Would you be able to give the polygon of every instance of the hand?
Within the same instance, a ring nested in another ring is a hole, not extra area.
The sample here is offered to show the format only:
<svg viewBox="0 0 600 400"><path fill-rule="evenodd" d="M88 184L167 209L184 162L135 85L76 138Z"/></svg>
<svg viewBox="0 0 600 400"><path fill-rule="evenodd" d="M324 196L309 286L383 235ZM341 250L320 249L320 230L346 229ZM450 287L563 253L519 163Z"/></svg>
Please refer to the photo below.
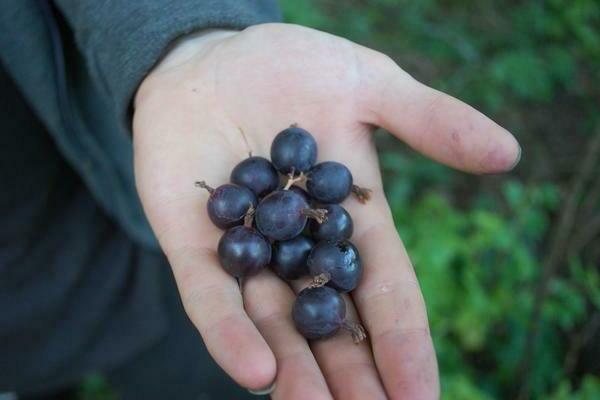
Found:
<svg viewBox="0 0 600 400"><path fill-rule="evenodd" d="M277 386L272 396L277 399L379 399L387 396L397 399L434 399L440 396L435 354L430 336L424 303L413 268L396 230L383 191L377 156L371 134L375 126L383 127L421 153L450 166L473 173L490 173L508 170L518 161L520 146L508 132L468 105L417 82L386 56L337 37L303 27L269 23L237 32L218 31L187 39L177 45L143 82L135 98L134 133L136 183L147 215L173 269L185 309L202 336L211 355L240 385L252 389L267 387L276 379ZM351 197L343 203L355 220L353 240L362 254L365 274L358 288L347 299L350 313L366 326L370 340L355 346L349 334L341 333L330 339L308 343L296 332L289 315L295 292L268 270L246 281L242 295L235 280L224 272L215 253L222 232L210 223L205 206L208 194L193 185L199 179L216 186L227 182L232 167L251 152L268 157L272 137L294 122L313 133L319 145L319 160L336 160L349 166L357 184L373 189L372 199L364 206Z"/></svg>

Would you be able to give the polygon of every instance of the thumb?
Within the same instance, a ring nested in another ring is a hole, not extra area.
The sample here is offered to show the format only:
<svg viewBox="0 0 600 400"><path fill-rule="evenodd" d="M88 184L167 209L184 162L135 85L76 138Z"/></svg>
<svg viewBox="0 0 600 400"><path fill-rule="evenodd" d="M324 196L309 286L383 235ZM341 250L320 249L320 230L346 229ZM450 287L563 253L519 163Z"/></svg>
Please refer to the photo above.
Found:
<svg viewBox="0 0 600 400"><path fill-rule="evenodd" d="M403 71L395 62L383 54L362 47L358 50L362 62L369 71L370 78L366 86L365 106L368 112L364 122L384 128L419 152L439 162L464 171L481 174L502 172L512 169L520 161L521 149L513 135L477 110L453 97L422 84Z"/></svg>

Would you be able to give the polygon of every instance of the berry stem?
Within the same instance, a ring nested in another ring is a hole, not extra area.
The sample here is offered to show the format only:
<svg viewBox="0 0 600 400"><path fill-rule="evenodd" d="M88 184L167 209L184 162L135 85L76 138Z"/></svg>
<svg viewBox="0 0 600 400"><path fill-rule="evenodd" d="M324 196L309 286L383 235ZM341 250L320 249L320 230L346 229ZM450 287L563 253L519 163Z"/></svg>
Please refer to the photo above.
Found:
<svg viewBox="0 0 600 400"><path fill-rule="evenodd" d="M255 209L252 204L251 204L246 213L244 216L244 226L247 227L252 227L252 225L255 213Z"/></svg>
<svg viewBox="0 0 600 400"><path fill-rule="evenodd" d="M330 277L331 277L329 273L322 273L313 277L313 281L309 284L308 288L316 288L324 286L328 281L329 283Z"/></svg>
<svg viewBox="0 0 600 400"><path fill-rule="evenodd" d="M365 330L363 326L357 323L352 322L344 321L342 327L350 332L355 343L357 344L366 339L367 335Z"/></svg>
<svg viewBox="0 0 600 400"><path fill-rule="evenodd" d="M244 141L248 151L249 156L252 157L252 150L250 144L244 131L241 127L238 127L238 129L243 138Z"/></svg>
<svg viewBox="0 0 600 400"><path fill-rule="evenodd" d="M321 224L327 220L327 215L328 211L325 209L314 209L306 208L302 210L302 214L309 218L314 219L320 224Z"/></svg>
<svg viewBox="0 0 600 400"><path fill-rule="evenodd" d="M287 176L288 178L286 184L283 189L284 190L289 190L291 186L292 186L297 183L304 183L306 180L306 175L302 172L297 176L293 175L295 174L295 170L293 168L292 170Z"/></svg>
<svg viewBox="0 0 600 400"><path fill-rule="evenodd" d="M210 186L204 181L196 181L194 186L205 189L211 194L213 193L215 189Z"/></svg>
<svg viewBox="0 0 600 400"><path fill-rule="evenodd" d="M372 191L371 189L359 187L358 185L352 185L352 192L357 198L360 203L365 204L369 199L370 201Z"/></svg>

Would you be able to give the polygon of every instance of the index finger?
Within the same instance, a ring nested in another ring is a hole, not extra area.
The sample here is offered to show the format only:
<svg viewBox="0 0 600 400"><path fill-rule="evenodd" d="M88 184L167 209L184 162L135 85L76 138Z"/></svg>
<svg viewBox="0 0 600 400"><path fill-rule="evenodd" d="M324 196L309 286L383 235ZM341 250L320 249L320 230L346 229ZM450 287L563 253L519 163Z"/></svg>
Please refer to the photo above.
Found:
<svg viewBox="0 0 600 400"><path fill-rule="evenodd" d="M348 198L343 204L354 220L354 233L350 240L358 247L363 266L363 276L358 286L351 294L371 341L376 365L387 393L392 399L437 399L439 395L438 371L436 357L429 331L427 316L423 298L414 271L398 235L383 191L376 153L369 134L357 134L353 140L336 141L337 146L322 146L324 158L341 161L347 164L352 171L355 184L372 188L372 198L365 204L360 204L355 198Z"/></svg>

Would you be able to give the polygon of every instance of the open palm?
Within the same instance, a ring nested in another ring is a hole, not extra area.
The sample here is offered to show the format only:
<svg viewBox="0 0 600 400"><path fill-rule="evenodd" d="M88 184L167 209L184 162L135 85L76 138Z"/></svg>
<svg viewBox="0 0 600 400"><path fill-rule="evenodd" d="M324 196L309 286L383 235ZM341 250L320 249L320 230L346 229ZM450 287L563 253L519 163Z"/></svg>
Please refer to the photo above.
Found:
<svg viewBox="0 0 600 400"><path fill-rule="evenodd" d="M397 234L384 194L376 153L371 134L375 126L382 126L417 150L438 161L463 170L477 173L498 172L511 168L518 158L519 146L512 136L485 116L457 100L418 83L385 56L332 35L292 25L270 24L252 27L241 32L215 32L181 42L146 79L137 93L134 118L135 167L138 189L148 218L171 264L187 314L199 330L212 356L239 384L252 389L267 387L276 377L277 387L272 397L290 399L370 399L385 398L432 399L439 396L437 367L423 300L411 263ZM226 274L219 265L215 250L222 232L210 223L205 206L209 194L194 187L195 180L203 180L215 186L227 182L232 167L251 153L268 157L273 136L294 122L314 134L319 147L319 160L336 160L350 167L356 183L372 189L372 199L365 206L351 197L342 204L353 215L355 230L352 240L361 252L365 273L357 289L347 299L350 314L366 326L370 339L355 346L350 336L342 334L327 340L307 343L294 329L289 310L299 286L290 287L268 270L246 281L242 295L234 278Z"/></svg>

